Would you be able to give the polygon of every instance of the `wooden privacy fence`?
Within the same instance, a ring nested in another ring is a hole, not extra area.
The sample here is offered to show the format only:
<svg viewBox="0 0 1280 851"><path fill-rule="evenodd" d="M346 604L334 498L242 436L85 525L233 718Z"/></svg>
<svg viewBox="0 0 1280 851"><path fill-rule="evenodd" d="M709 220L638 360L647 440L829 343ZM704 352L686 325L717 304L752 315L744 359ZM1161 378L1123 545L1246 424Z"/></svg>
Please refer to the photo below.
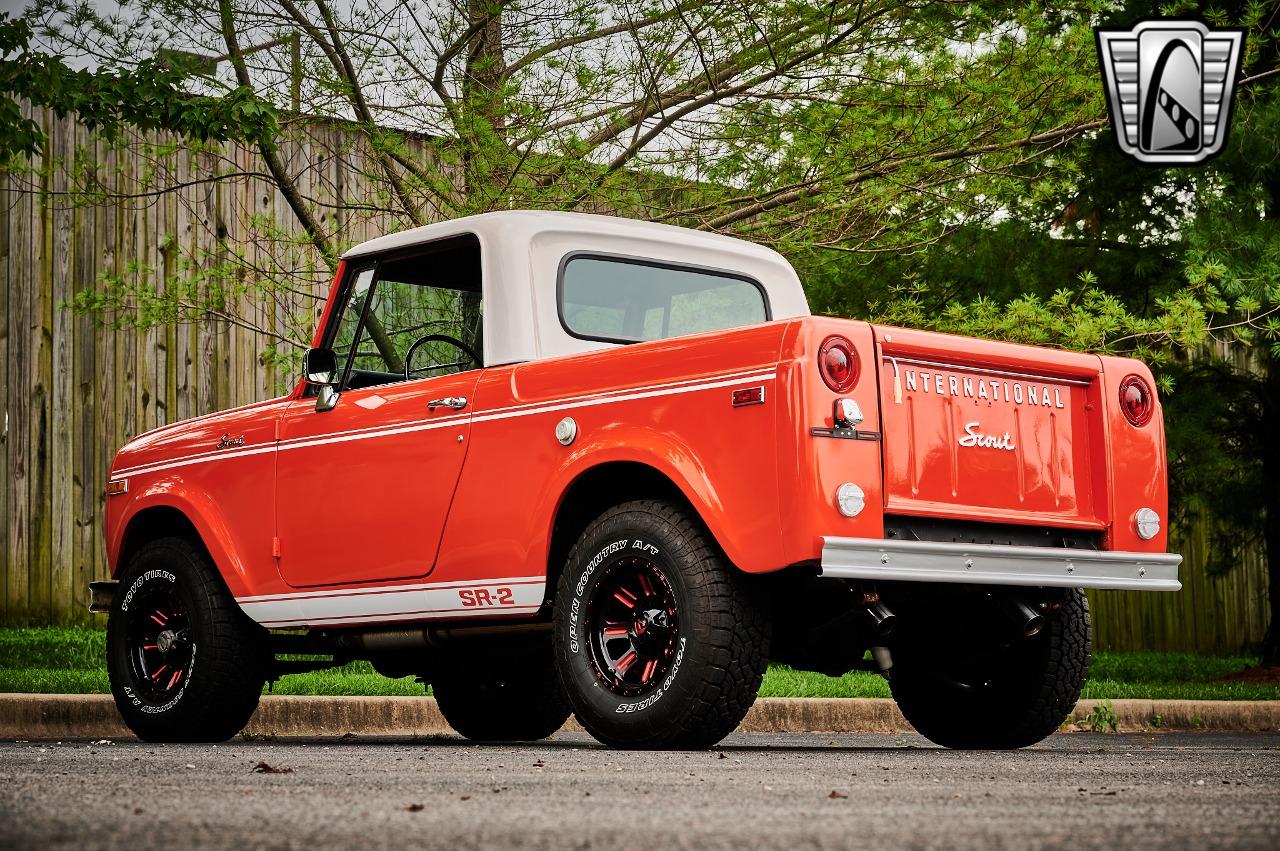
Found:
<svg viewBox="0 0 1280 851"><path fill-rule="evenodd" d="M167 423L279 394L290 377L266 354L286 335L305 338L327 290L329 272L316 251L299 236L300 228L254 151L235 144L189 149L161 136L135 137L115 146L93 139L77 121L27 109L49 136L46 151L29 172L0 174L0 316L0 410L4 410L0 458L0 590L4 623L87 621L87 582L106 576L102 521L105 475L114 452L132 436ZM230 287L224 314L146 329L110 327L62 306L78 292L106 289L114 276L152 278L158 291L226 262L235 252L242 275L258 269L292 286L274 288L267 299ZM358 138L344 128L316 123L281 144L281 156L337 247L361 241L398 226L357 179L363 165Z"/></svg>
<svg viewBox="0 0 1280 851"><path fill-rule="evenodd" d="M0 316L0 408L4 413L0 467L1 618L8 624L86 621L87 583L106 576L102 523L106 471L115 450L133 435L167 423L278 394L290 381L289 371L268 355L284 338L305 340L328 283L328 270L305 240L284 198L274 188L254 152L238 144L186 149L161 136L136 137L119 146L97 141L76 121L29 111L50 136L46 156L29 171L0 175ZM1266 629L1266 571L1262 557L1253 553L1226 577L1209 577L1203 569L1206 534L1185 528L1176 535L1187 557L1181 594L1118 592L1093 593L1096 644L1100 647L1232 652L1259 643ZM403 225L379 206L378 187L362 178L368 171L360 137L344 127L319 123L294 127L279 144L282 159L335 245L351 244ZM61 307L78 292L103 291L116 279L146 278L159 293L168 292L232 258L239 275L260 273L288 283L269 292L229 288L226 307L185 323L139 329L104 327L90 316Z"/></svg>

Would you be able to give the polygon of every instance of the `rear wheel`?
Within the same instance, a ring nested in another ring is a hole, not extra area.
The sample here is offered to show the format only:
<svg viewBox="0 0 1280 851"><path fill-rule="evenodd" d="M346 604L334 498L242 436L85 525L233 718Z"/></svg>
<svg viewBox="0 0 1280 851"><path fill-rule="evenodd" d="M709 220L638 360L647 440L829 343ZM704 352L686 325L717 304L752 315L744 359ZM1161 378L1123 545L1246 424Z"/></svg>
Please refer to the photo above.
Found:
<svg viewBox="0 0 1280 851"><path fill-rule="evenodd" d="M504 642L481 651L474 650L454 655L432 674L432 689L442 715L459 734L474 741L532 741L545 738L558 731L572 713L554 668L550 642L544 637L530 641L526 639L519 644Z"/></svg>
<svg viewBox="0 0 1280 851"><path fill-rule="evenodd" d="M1057 730L1073 710L1083 688L1091 658L1091 631L1087 600L1080 589L1072 589L1049 604L1042 630L1032 638L966 638L956 628L940 629L894 646L890 683L893 696L904 716L918 732L939 745L963 749L1013 749L1037 743Z"/></svg>
<svg viewBox="0 0 1280 851"><path fill-rule="evenodd" d="M744 577L728 563L699 521L680 506L658 501L635 501L608 510L588 527L572 550L558 588L556 602L556 656L560 674L579 722L599 741L616 747L697 749L711 746L735 729L753 703L765 670L770 627L765 608Z"/></svg>
<svg viewBox="0 0 1280 851"><path fill-rule="evenodd" d="M222 742L240 731L255 710L266 678L269 659L265 642L265 630L250 620L238 607L204 550L185 538L171 537L148 542L135 553L121 576L108 621L107 644L108 673L115 702L127 726L143 740L155 742Z"/></svg>

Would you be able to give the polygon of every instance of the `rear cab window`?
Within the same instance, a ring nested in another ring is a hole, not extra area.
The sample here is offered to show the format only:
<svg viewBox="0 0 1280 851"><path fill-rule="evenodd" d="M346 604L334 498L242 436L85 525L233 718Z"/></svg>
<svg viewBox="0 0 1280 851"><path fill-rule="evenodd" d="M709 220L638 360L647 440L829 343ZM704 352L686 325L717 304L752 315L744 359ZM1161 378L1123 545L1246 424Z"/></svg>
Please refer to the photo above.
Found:
<svg viewBox="0 0 1280 851"><path fill-rule="evenodd" d="M771 317L765 291L756 280L730 273L631 258L586 254L570 255L561 265L558 291L560 320L566 331L577 338L622 343L632 343L744 326L768 321Z"/></svg>

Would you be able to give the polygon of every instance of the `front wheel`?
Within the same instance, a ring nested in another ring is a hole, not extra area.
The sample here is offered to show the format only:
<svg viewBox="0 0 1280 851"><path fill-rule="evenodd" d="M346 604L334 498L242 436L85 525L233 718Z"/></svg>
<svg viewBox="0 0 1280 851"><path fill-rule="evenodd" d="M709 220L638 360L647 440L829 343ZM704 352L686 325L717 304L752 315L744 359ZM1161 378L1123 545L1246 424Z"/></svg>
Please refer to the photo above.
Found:
<svg viewBox="0 0 1280 851"><path fill-rule="evenodd" d="M1085 682L1091 658L1091 633L1088 603L1082 591L1073 589L1046 604L1045 626L1034 638L973 638L962 621L939 619L939 628L894 648L890 686L895 700L908 722L927 739L946 747L964 749L1014 749L1037 743L1055 732L1073 711Z"/></svg>
<svg viewBox="0 0 1280 851"><path fill-rule="evenodd" d="M185 538L171 537L147 542L132 556L121 577L109 616L107 634L107 664L112 693L124 722L140 739L151 742L217 742L227 740L241 730L257 707L270 662L263 630L240 610L204 550Z"/></svg>
<svg viewBox="0 0 1280 851"><path fill-rule="evenodd" d="M614 747L696 749L710 747L736 728L754 701L766 667L770 624L764 606L745 578L728 563L697 518L681 507L662 501L634 501L609 509L588 527L571 551L557 590L555 635L558 670L580 724L600 742Z"/></svg>

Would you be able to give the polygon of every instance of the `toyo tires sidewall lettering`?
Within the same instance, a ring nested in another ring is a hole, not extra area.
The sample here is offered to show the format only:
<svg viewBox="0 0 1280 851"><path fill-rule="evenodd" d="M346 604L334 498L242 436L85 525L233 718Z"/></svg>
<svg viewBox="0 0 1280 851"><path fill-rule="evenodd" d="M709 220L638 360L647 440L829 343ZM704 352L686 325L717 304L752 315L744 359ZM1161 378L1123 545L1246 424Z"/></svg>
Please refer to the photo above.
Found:
<svg viewBox="0 0 1280 851"><path fill-rule="evenodd" d="M146 541L132 556L120 576L120 592L115 597L108 622L107 663L113 698L126 725L145 742L221 742L238 733L256 710L272 659L264 630L244 615L200 543L178 534ZM156 676L146 665L134 665L138 639L151 637L132 619L150 615L155 602L185 610L185 642L189 642L190 654L182 653L186 675L171 690L150 688L145 676Z"/></svg>
<svg viewBox="0 0 1280 851"><path fill-rule="evenodd" d="M130 608L138 598L158 584L166 585L175 589L186 609L192 635L191 660L177 692L170 698L161 702L149 700L137 689L127 643L117 640L110 640L108 654L112 667L112 678L117 680L124 698L138 711L149 716L160 716L174 711L184 703L199 666L201 645L193 637L199 634L196 621L201 615L196 599L187 583L180 580L177 574L167 566L150 567L144 561L135 568L141 572L129 582L124 595L117 595L118 607L108 624L109 633L119 629L127 632Z"/></svg>
<svg viewBox="0 0 1280 851"><path fill-rule="evenodd" d="M662 543L646 533L633 529L598 537L586 550L593 554L573 580L567 616L556 628L560 631L564 673L579 685L578 693L591 704L595 711L620 723L650 715L663 713L667 706L675 707L681 702L679 696L685 687L681 675L687 668L688 657L697 649L684 620L690 611L690 599L684 575L667 554ZM594 595L611 570L623 560L641 556L657 566L668 582L676 601L679 633L671 665L652 690L635 696L618 695L600 682L592 656L590 624Z"/></svg>

